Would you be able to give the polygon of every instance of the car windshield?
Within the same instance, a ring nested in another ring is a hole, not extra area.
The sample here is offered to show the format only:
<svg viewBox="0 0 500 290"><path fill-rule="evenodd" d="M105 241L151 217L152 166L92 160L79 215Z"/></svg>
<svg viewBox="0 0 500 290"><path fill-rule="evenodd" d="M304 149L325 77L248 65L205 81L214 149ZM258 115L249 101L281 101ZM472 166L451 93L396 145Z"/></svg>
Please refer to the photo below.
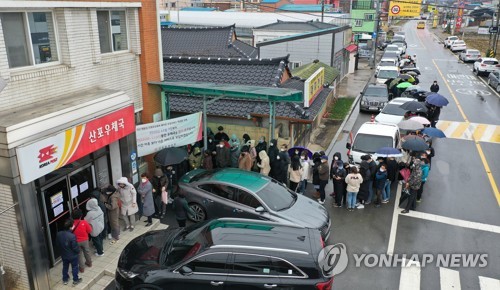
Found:
<svg viewBox="0 0 500 290"><path fill-rule="evenodd" d="M386 50L389 51L397 51L400 49L396 46L387 46Z"/></svg>
<svg viewBox="0 0 500 290"><path fill-rule="evenodd" d="M383 108L382 113L391 115L404 116L404 115L406 112L407 111L401 108L400 109L400 104L388 104Z"/></svg>
<svg viewBox="0 0 500 290"><path fill-rule="evenodd" d="M162 260L167 267L187 260L203 250L209 245L210 237L207 237L210 233L205 226L208 222L201 222L185 229L179 232L172 242L166 244L162 252Z"/></svg>
<svg viewBox="0 0 500 290"><path fill-rule="evenodd" d="M383 67L384 66L395 66L394 62L392 61L381 61L379 64L379 66Z"/></svg>
<svg viewBox="0 0 500 290"><path fill-rule="evenodd" d="M269 182L266 186L256 193L271 210L275 211L279 211L287 209L291 207L295 202L297 198L296 194L292 192L282 185L275 180L272 180L272 182Z"/></svg>
<svg viewBox="0 0 500 290"><path fill-rule="evenodd" d="M454 42L454 45L461 45L466 43L463 41L458 41L458 40Z"/></svg>
<svg viewBox="0 0 500 290"><path fill-rule="evenodd" d="M479 51L475 50L470 50L466 51L466 54L475 55L479 55L480 53Z"/></svg>
<svg viewBox="0 0 500 290"><path fill-rule="evenodd" d="M387 97L388 95L387 89L382 87L369 87L365 90L364 95L364 96L375 97Z"/></svg>
<svg viewBox="0 0 500 290"><path fill-rule="evenodd" d="M398 53L396 52L394 52L388 51L384 53L383 57L386 58L396 58L398 57Z"/></svg>
<svg viewBox="0 0 500 290"><path fill-rule="evenodd" d="M403 47L404 45L404 43L398 42L397 42L393 44L399 47Z"/></svg>
<svg viewBox="0 0 500 290"><path fill-rule="evenodd" d="M391 78L395 78L398 77L399 74L397 70L380 70L377 75L378 78L387 79Z"/></svg>
<svg viewBox="0 0 500 290"><path fill-rule="evenodd" d="M482 63L489 65L494 65L498 64L498 61L491 61L487 60L489 61L485 61Z"/></svg>
<svg viewBox="0 0 500 290"><path fill-rule="evenodd" d="M391 137L387 136L372 135L362 134L357 134L354 142L352 146L352 150L365 153L373 153L380 148L385 147L393 147L393 141Z"/></svg>

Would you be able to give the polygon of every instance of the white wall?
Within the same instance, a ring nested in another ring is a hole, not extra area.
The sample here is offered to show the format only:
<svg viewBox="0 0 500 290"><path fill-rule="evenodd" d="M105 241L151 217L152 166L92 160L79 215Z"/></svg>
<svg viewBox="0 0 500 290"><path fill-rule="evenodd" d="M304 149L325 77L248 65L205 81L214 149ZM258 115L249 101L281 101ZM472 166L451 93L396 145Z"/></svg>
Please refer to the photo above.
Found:
<svg viewBox="0 0 500 290"><path fill-rule="evenodd" d="M137 9L127 9L129 51L125 51L100 55L96 9L68 9L54 9L53 14L55 19L61 63L52 63L36 66L9 69L2 29L0 24L0 77L7 81L7 86L0 94L0 111L9 111L19 107L30 105L38 101L54 100L61 101L62 96L94 87L106 89L122 90L133 99L136 110L142 109L142 95L141 91L139 58L140 50L138 13Z"/></svg>

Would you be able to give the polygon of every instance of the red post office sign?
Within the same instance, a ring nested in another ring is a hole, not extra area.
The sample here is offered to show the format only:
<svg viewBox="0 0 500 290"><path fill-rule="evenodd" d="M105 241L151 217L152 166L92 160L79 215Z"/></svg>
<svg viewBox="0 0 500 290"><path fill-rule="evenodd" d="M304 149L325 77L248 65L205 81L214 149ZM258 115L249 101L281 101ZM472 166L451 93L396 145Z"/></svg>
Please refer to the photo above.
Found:
<svg viewBox="0 0 500 290"><path fill-rule="evenodd" d="M28 183L63 166L79 159L107 145L135 132L135 126L134 109L132 105L127 107L95 119L62 132L58 134L25 146L21 146L16 149L21 178L21 182L24 184Z"/></svg>

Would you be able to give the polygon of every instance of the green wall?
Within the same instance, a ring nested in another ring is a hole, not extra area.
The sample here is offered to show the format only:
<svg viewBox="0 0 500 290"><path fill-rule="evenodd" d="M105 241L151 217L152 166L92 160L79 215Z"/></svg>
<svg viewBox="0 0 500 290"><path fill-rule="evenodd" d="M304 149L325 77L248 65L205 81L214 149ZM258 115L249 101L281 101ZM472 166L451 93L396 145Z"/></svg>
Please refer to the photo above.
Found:
<svg viewBox="0 0 500 290"><path fill-rule="evenodd" d="M364 32L372 33L376 22L374 20L372 21L368 21L364 20L365 18L365 14L373 14L373 19L375 19L376 15L376 10L354 10L354 8L351 12L351 16L353 19L351 20L351 24L353 33ZM361 26L356 26L356 20L354 19L363 19L363 25Z"/></svg>

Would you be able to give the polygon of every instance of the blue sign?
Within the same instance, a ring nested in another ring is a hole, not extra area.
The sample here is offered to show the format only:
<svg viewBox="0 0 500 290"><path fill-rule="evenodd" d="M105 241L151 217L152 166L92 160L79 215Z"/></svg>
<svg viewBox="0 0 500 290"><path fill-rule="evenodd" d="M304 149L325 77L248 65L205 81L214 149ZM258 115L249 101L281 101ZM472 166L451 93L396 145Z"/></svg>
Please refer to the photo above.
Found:
<svg viewBox="0 0 500 290"><path fill-rule="evenodd" d="M374 40L377 36L377 33L375 32L372 33L372 37Z"/></svg>

